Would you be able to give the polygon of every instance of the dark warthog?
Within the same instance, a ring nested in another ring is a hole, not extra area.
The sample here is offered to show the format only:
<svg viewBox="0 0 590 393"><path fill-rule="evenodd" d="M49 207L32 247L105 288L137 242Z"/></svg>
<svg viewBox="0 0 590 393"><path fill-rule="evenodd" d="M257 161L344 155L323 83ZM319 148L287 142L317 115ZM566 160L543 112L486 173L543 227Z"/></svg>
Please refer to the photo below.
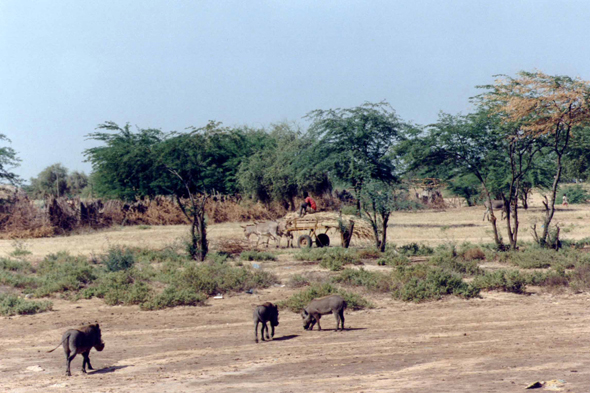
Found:
<svg viewBox="0 0 590 393"><path fill-rule="evenodd" d="M105 345L101 337L101 331L98 323L85 326L78 329L70 329L65 332L62 337L62 340L57 347L47 352L52 352L63 344L64 351L66 356L66 375L71 377L70 366L71 362L77 354L82 354L84 359L82 366L82 372L86 373L86 365L88 365L88 369L93 370L89 358L89 353L93 346L98 351L102 351Z"/></svg>
<svg viewBox="0 0 590 393"><path fill-rule="evenodd" d="M340 326L342 331L344 328L344 311L347 306L346 302L340 295L332 295L321 298L312 300L307 307L305 307L301 314L303 321L303 327L307 330L312 330L316 322L319 330L321 330L320 321L321 315L334 313L336 320L336 331Z"/></svg>
<svg viewBox="0 0 590 393"><path fill-rule="evenodd" d="M255 326L255 342L258 343L258 333L257 331L259 322L262 324L261 331L261 338L264 342L264 335L266 329L266 338L269 340L274 337L274 328L279 325L278 316L279 318L279 311L277 306L269 302L263 304L256 307L253 313L253 318ZM270 322L271 328L271 334L269 338L267 322Z"/></svg>

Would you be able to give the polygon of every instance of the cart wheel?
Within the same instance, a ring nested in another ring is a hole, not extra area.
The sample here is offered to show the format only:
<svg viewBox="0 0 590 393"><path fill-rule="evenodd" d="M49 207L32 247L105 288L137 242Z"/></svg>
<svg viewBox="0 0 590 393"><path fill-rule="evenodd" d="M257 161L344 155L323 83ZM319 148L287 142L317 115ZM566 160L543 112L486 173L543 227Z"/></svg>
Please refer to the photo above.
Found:
<svg viewBox="0 0 590 393"><path fill-rule="evenodd" d="M301 248L311 248L312 244L312 241L310 236L306 235L301 235L298 239L298 247Z"/></svg>
<svg viewBox="0 0 590 393"><path fill-rule="evenodd" d="M326 234L318 234L317 237L316 241L316 245L319 247L326 247L330 245L330 240L328 235Z"/></svg>

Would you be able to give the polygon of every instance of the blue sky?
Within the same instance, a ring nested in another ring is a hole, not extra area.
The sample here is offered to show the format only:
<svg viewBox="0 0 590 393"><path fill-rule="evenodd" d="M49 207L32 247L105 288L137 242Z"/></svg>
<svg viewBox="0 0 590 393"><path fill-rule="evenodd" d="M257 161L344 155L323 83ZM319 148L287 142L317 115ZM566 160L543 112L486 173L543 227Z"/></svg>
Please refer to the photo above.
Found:
<svg viewBox="0 0 590 393"><path fill-rule="evenodd" d="M287 119L304 123L302 117L311 110L356 106L364 102L387 100L404 120L425 124L435 121L439 112L466 113L476 85L491 83L495 74L537 69L552 74L562 74L590 79L590 1L434 1L304 1L148 1L46 1L0 0L0 132L9 137L22 162L16 172L27 180L47 166L59 161L71 170L91 171L81 152L93 145L84 137L105 120L172 131L206 124L209 119L231 126L247 124L256 128Z"/></svg>

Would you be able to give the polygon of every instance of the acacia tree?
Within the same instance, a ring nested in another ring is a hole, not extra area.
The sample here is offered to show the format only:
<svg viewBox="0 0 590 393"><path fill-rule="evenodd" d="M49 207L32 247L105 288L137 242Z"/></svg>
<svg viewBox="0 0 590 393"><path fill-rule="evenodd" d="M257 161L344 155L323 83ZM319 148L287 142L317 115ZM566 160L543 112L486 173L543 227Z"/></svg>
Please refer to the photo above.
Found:
<svg viewBox="0 0 590 393"><path fill-rule="evenodd" d="M357 107L344 109L314 110L305 117L312 121L310 128L310 135L318 142L312 147L313 156L321 158L317 165L323 172L327 172L336 179L351 186L355 192L358 201L357 206L360 215L360 197L365 184L373 180L378 180L389 184L397 182L394 170L394 160L393 147L401 138L403 125L393 109L387 102L367 103Z"/></svg>
<svg viewBox="0 0 590 393"><path fill-rule="evenodd" d="M387 233L387 229L390 216L393 211L407 210L417 207L417 203L410 201L407 197L407 193L400 187L380 181L371 181L364 186L361 195L361 207L365 217L370 223L374 233L376 247L382 252L386 250Z"/></svg>
<svg viewBox="0 0 590 393"><path fill-rule="evenodd" d="M555 158L555 172L549 198L543 202L546 212L544 217L542 233L538 235L536 225L532 227L534 236L540 246L546 246L548 240L550 225L554 215L557 190L562 176L564 160L564 156L568 151L572 134L575 128L590 125L590 83L577 78L573 78L566 76L550 76L539 71L533 72L523 72L515 78L503 76L492 85L486 86L490 91L482 95L482 99L493 111L499 115L505 124L519 124L523 135L529 137L543 140L546 144Z"/></svg>
<svg viewBox="0 0 590 393"><path fill-rule="evenodd" d="M203 261L208 251L205 214L205 202L216 184L210 181L213 159L209 154L207 147L211 140L211 136L220 132L218 123L212 122L201 128L194 128L189 133L165 133L159 130L149 129L140 129L133 133L128 125L121 127L110 121L98 127L110 131L89 134L89 138L103 142L105 145L86 150L85 154L95 170L93 176L99 195L132 200L139 198L154 197L158 195L170 195L174 197L183 213L191 223L191 243L189 249L191 255L195 260Z"/></svg>
<svg viewBox="0 0 590 393"><path fill-rule="evenodd" d="M502 135L492 119L483 110L466 116L457 115L441 114L438 122L427 127L423 134L405 141L400 147L400 152L405 158L407 171L415 171L423 174L428 177L434 177L446 180L459 179L476 179L480 186L486 200L490 202L498 196L508 171L508 161L502 150ZM498 249L504 249L504 244L497 225L497 221L492 206L490 217L494 240Z"/></svg>
<svg viewBox="0 0 590 393"><path fill-rule="evenodd" d="M20 181L19 177L15 174L12 170L19 165L20 160L17 156L15 151L11 147L4 146L0 148L0 181L6 181L12 184L18 184ZM11 142L4 134L0 134L0 141Z"/></svg>

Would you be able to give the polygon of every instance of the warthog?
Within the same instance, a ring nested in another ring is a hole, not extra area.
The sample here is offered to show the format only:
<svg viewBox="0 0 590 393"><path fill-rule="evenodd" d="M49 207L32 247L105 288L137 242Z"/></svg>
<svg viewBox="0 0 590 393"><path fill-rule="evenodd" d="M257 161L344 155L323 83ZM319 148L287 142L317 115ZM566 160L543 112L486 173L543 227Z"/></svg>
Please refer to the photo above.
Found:
<svg viewBox="0 0 590 393"><path fill-rule="evenodd" d="M334 313L336 320L336 331L340 328L344 331L344 311L347 306L346 302L340 295L332 295L321 298L312 300L307 307L305 307L301 314L303 321L303 326L305 330L312 330L317 321L318 330L321 330L320 321L321 315L330 314Z"/></svg>
<svg viewBox="0 0 590 393"><path fill-rule="evenodd" d="M82 372L86 374L86 365L88 365L88 369L93 370L89 358L89 352L94 347L98 351L102 351L105 345L101 337L101 331L98 323L85 326L78 329L70 329L65 332L62 337L62 340L58 346L47 353L52 352L63 344L63 346L66 358L66 375L71 377L70 367L71 361L75 358L77 354L82 354L83 357Z"/></svg>
<svg viewBox="0 0 590 393"><path fill-rule="evenodd" d="M269 302L263 304L256 307L253 313L253 318L255 326L255 342L258 343L258 333L257 331L259 322L262 324L261 331L261 338L264 342L265 329L266 331L266 339L271 340L274 336L274 328L279 325L278 316L279 318L279 311L277 306ZM267 322L270 322L271 328L271 334L269 338Z"/></svg>
<svg viewBox="0 0 590 393"><path fill-rule="evenodd" d="M505 210L504 200L492 200L492 205L491 205L494 210L498 209L502 209L501 219L503 219L506 213ZM484 200L484 206L486 207L486 211L484 213L483 220L484 222L487 215L489 219L489 215L491 211L490 209L490 205L488 200Z"/></svg>
<svg viewBox="0 0 590 393"><path fill-rule="evenodd" d="M280 239L283 235L283 233L285 226L278 223L274 221L268 221L270 222L258 223L252 225L242 226L244 230L244 235L247 240L250 241L250 235L256 235L257 239L256 246L258 246L259 242L262 237L267 237L266 247L268 247L269 242L271 238L275 240L277 244L277 248L281 247L280 246Z"/></svg>

